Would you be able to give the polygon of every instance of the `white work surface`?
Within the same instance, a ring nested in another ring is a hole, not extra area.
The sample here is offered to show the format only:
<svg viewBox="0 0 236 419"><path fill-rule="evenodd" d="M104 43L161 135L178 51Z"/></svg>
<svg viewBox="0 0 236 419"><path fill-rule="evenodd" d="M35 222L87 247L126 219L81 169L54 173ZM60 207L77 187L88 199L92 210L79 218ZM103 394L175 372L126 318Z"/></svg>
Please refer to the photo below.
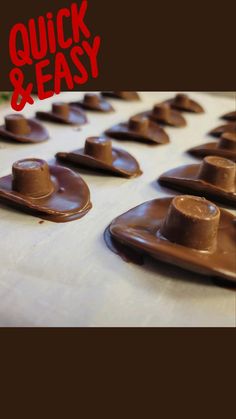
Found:
<svg viewBox="0 0 236 419"><path fill-rule="evenodd" d="M139 161L144 173L142 177L130 180L91 173L80 172L90 188L93 208L85 217L78 221L62 224L46 222L39 224L39 219L0 205L0 234L1 238L0 253L0 326L179 326L235 326L236 318L236 305L235 290L217 286L209 278L195 274L155 261L143 266L125 263L120 257L112 253L106 246L103 239L103 231L115 217L146 201L171 194L157 185L156 180L159 175L169 169L185 163L198 162L194 158L184 153L186 149L211 139L205 135L212 128L221 124L220 115L235 108L235 99L219 97L197 92L190 94L205 107L206 113L202 115L186 115L188 126L182 129L167 129L171 139L170 145L153 147L133 142L122 142L114 141L114 146L123 147L135 156ZM174 92L143 92L141 103L124 103L120 101L111 101L117 112L109 115L88 113L90 123L79 132L72 127L59 125L52 123L45 123L51 137L49 141L38 145L23 145L0 141L0 176L8 174L14 161L29 157L51 159L57 151L67 151L82 147L86 137L99 134L114 123L125 120L130 116L140 111L150 108L155 103L172 96ZM65 101L78 99L83 93L62 93L61 95L27 107L24 111L25 117L33 116L36 110L48 110L52 101L60 100ZM12 113L11 108L0 106L0 124L6 114Z"/></svg>

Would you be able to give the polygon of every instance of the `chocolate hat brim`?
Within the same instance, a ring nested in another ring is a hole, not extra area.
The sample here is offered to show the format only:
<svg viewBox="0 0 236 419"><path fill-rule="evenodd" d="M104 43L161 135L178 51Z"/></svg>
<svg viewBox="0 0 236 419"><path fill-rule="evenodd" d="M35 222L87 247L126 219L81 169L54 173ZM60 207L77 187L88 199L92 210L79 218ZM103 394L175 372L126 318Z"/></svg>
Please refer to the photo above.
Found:
<svg viewBox="0 0 236 419"><path fill-rule="evenodd" d="M172 110L170 107L170 113L168 118L164 120L165 119L157 119L154 115L152 111L148 111L137 114L135 117L139 117L141 118L145 117L157 123L159 123L163 125L166 125L174 127L180 127L178 128L184 127L188 124L187 123L185 119L181 114L179 111Z"/></svg>
<svg viewBox="0 0 236 419"><path fill-rule="evenodd" d="M137 92L129 92L125 94L127 95L119 95L112 92L106 91L108 92L101 92L102 96L117 99L127 101L137 101L142 100Z"/></svg>
<svg viewBox="0 0 236 419"><path fill-rule="evenodd" d="M201 158L212 155L230 159L230 160L235 161L236 161L236 151L230 150L228 149L218 148L218 143L216 142L210 142L212 143L208 143L198 146L194 147L188 150L188 153L197 157L201 157Z"/></svg>
<svg viewBox="0 0 236 419"><path fill-rule="evenodd" d="M75 102L71 102L70 105L73 106L82 108L85 110L93 112L102 112L107 113L114 112L114 109L111 104L104 100L101 100L98 106L91 106L86 103L83 101Z"/></svg>
<svg viewBox="0 0 236 419"><path fill-rule="evenodd" d="M176 105L175 100L176 99L170 99L163 102L164 104L168 104L170 107L179 111L185 112L196 113L203 113L205 112L202 106L197 102L191 99L189 99L187 107L184 107Z"/></svg>
<svg viewBox="0 0 236 419"><path fill-rule="evenodd" d="M223 119L229 121L236 122L236 111L232 111L234 112L230 112L222 116L221 119Z"/></svg>
<svg viewBox="0 0 236 419"><path fill-rule="evenodd" d="M198 174L200 169L200 165L198 163L193 165L188 165L173 169L161 175L158 181L161 185L166 186L173 189L193 195L203 196L210 199L216 200L218 201L236 208L236 183L235 186L235 193L224 191L224 190L202 180L198 178Z"/></svg>
<svg viewBox="0 0 236 419"><path fill-rule="evenodd" d="M48 132L44 126L34 119L27 119L28 124L30 128L30 132L26 135L17 135L7 130L6 131L5 125L1 126L0 127L0 137L4 138L5 139L23 143L38 143L43 142L49 139L49 135Z"/></svg>
<svg viewBox="0 0 236 419"><path fill-rule="evenodd" d="M209 132L209 135L216 137L220 137L223 134L227 132L231 132L236 133L236 123L232 123L228 124L225 124L215 128Z"/></svg>
<svg viewBox="0 0 236 419"><path fill-rule="evenodd" d="M6 203L37 216L53 221L62 222L69 221L80 218L87 213L91 207L90 198L90 193L88 187L81 177L77 175L69 169L60 166L50 165L50 172L54 187L53 193L45 197L39 198L34 198L26 196L17 192L12 189L12 175L10 175L0 178L0 199Z"/></svg>
<svg viewBox="0 0 236 419"><path fill-rule="evenodd" d="M109 230L112 237L124 246L131 248L139 253L146 254L161 261L195 272L206 275L220 277L236 283L236 274L235 255L236 241L234 220L234 216L228 212L220 209L221 214L216 247L215 252L203 252L173 243L163 237L160 233L160 228L166 216L173 197L150 201L138 206L117 218L110 225Z"/></svg>
<svg viewBox="0 0 236 419"><path fill-rule="evenodd" d="M82 109L77 108L71 106L69 110L69 114L68 118L64 118L55 113L51 111L45 112L42 111L36 112L36 117L42 120L60 123L62 124L73 125L82 125L87 124L88 121L86 116Z"/></svg>
<svg viewBox="0 0 236 419"><path fill-rule="evenodd" d="M155 122L150 121L150 124L147 133L141 134L129 129L128 123L124 123L118 124L112 127L105 132L105 136L106 135L117 140L132 141L137 141L147 143L162 144L166 144L170 142L169 137L162 127L158 126Z"/></svg>
<svg viewBox="0 0 236 419"><path fill-rule="evenodd" d="M80 149L69 153L57 153L56 156L57 159L70 162L76 165L95 170L100 170L121 176L130 178L140 176L142 173L138 163L135 158L125 151L115 148L112 149L113 160L112 164L109 164L85 154L84 149Z"/></svg>

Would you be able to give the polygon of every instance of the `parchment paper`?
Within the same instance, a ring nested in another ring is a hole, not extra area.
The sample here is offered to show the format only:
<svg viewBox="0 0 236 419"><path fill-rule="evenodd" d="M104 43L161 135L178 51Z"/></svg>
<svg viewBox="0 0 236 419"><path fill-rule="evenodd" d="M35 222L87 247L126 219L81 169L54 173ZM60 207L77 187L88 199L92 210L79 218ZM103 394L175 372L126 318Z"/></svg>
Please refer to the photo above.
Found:
<svg viewBox="0 0 236 419"><path fill-rule="evenodd" d="M235 291L216 285L208 278L157 262L150 262L142 267L126 263L107 248L103 239L103 231L115 217L145 201L175 193L157 186L156 179L162 172L179 165L197 161L184 152L188 148L211 139L205 134L212 128L221 124L219 116L235 108L235 99L194 92L191 95L205 107L206 115L186 115L188 122L187 128L179 129L171 128L167 129L172 141L167 146L153 147L135 143L114 141L114 145L125 148L138 159L144 172L143 177L132 180L100 175L79 171L90 187L93 208L84 219L64 224L57 224L46 222L39 224L39 219L0 205L0 326L182 326L235 326ZM86 137L99 134L114 123L125 120L130 116L140 111L148 109L155 103L172 96L174 92L141 92L143 101L139 103L126 103L119 101L112 101L117 113L108 115L88 113L90 124L78 131L71 127L45 123L50 133L51 138L48 142L37 145L28 145L16 144L0 140L0 176L8 174L11 170L12 163L20 158L37 157L51 160L57 151L69 151L83 146ZM36 110L48 110L52 101L67 101L79 99L83 93L63 93L56 97L25 107L24 116L33 116ZM10 108L0 106L0 118L1 124L5 115L12 112Z"/></svg>

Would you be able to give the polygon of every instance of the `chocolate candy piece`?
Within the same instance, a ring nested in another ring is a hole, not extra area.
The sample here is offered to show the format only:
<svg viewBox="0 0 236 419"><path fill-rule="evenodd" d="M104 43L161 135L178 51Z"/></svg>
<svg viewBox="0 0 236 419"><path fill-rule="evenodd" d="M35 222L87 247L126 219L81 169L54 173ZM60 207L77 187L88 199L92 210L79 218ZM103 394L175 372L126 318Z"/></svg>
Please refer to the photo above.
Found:
<svg viewBox="0 0 236 419"><path fill-rule="evenodd" d="M230 112L222 116L221 119L225 119L224 120L236 122L236 111L231 111L233 112Z"/></svg>
<svg viewBox="0 0 236 419"><path fill-rule="evenodd" d="M87 93L82 101L75 102L71 102L71 105L76 106L82 107L84 109L90 111L101 112L105 113L114 112L114 108L110 105L110 103L103 99L101 95L91 93Z"/></svg>
<svg viewBox="0 0 236 419"><path fill-rule="evenodd" d="M226 132L222 134L218 142L214 142L208 143L195 147L191 148L188 152L193 155L197 157L202 157L210 155L214 155L219 156L230 159L231 160L236 161L236 133Z"/></svg>
<svg viewBox="0 0 236 419"><path fill-rule="evenodd" d="M79 166L80 167L82 166L93 170L104 171L124 177L130 178L140 176L142 172L137 161L130 154L123 150L115 148L112 148L112 143L109 139L96 137L91 137L86 140L84 149L76 150L69 153L57 153L56 158L63 161L67 161Z"/></svg>
<svg viewBox="0 0 236 419"><path fill-rule="evenodd" d="M27 160L18 161L13 164L12 171L12 186L13 190L22 194L28 196L35 198L42 197L46 196L52 193L54 189L54 185L51 179L49 168L48 164L44 161L39 159L25 159Z"/></svg>
<svg viewBox="0 0 236 419"><path fill-rule="evenodd" d="M86 140L84 152L85 152L85 154L103 162L111 165L113 160L112 151L112 142L109 140L101 138L95 137L91 137Z"/></svg>
<svg viewBox="0 0 236 419"><path fill-rule="evenodd" d="M209 135L216 137L220 137L223 134L227 132L228 133L232 133L236 134L236 123L230 123L228 124L222 125L214 129L209 132Z"/></svg>
<svg viewBox="0 0 236 419"><path fill-rule="evenodd" d="M188 95L180 93L176 95L173 99L168 100L164 102L168 104L172 107L170 108L176 109L180 111L186 112L197 113L202 113L205 111L204 110L200 104L190 98Z"/></svg>
<svg viewBox="0 0 236 419"><path fill-rule="evenodd" d="M188 124L187 123L185 119L181 114L181 113L172 109L169 105L165 103L161 103L154 106L152 111L149 111L143 112L137 115L136 116L141 118L146 117L155 122L160 123L166 125L177 127L184 127Z"/></svg>
<svg viewBox="0 0 236 419"><path fill-rule="evenodd" d="M219 157L213 156L206 157L201 165L199 173L199 179L200 179L223 190L227 192L231 192L236 193L235 188L236 172L235 167L236 169L236 164L230 160Z"/></svg>
<svg viewBox="0 0 236 419"><path fill-rule="evenodd" d="M46 141L49 137L47 130L38 122L34 119L27 119L21 114L13 114L5 117L5 125L0 126L0 136L6 139L24 143L36 143Z"/></svg>
<svg viewBox="0 0 236 419"><path fill-rule="evenodd" d="M108 231L111 237L114 251L122 256L129 255L130 249L142 255L147 255L167 263L201 274L223 278L232 282L236 282L235 246L236 242L234 216L228 212L217 207L212 203L202 198L191 196L177 196L179 197L153 200L145 203L116 218L111 224ZM105 237L108 247L111 248L107 234Z"/></svg>
<svg viewBox="0 0 236 419"><path fill-rule="evenodd" d="M68 125L83 125L87 123L87 118L84 112L80 109L63 102L59 102L52 104L52 107L51 111L46 112L42 111L36 112L36 114L37 118L48 121L55 122Z"/></svg>
<svg viewBox="0 0 236 419"><path fill-rule="evenodd" d="M101 92L102 96L112 98L128 101L136 101L140 100L140 97L138 93L129 91L130 92L120 91L112 91L114 92L107 91L105 92Z"/></svg>
<svg viewBox="0 0 236 419"><path fill-rule="evenodd" d="M164 144L169 143L169 138L165 131L157 124L146 117L138 117L136 116L131 118L127 123L118 124L112 127L105 132L105 135L114 138L118 140L127 140L136 141L153 144Z"/></svg>
<svg viewBox="0 0 236 419"><path fill-rule="evenodd" d="M201 165L189 165L170 170L162 175L159 179L159 183L172 189L190 193L207 197L208 198L222 202L236 208L236 166L233 161L217 156L207 156L203 161Z"/></svg>
<svg viewBox="0 0 236 419"><path fill-rule="evenodd" d="M160 232L165 238L174 243L194 249L206 251L209 251L215 248L219 223L220 217L220 211L215 205L208 201L198 197L186 196L179 196L174 198L171 203L164 221L161 227Z"/></svg>
<svg viewBox="0 0 236 419"><path fill-rule="evenodd" d="M12 169L12 175L6 176L0 179L0 197L2 201L18 209L47 220L57 222L66 222L81 218L88 212L91 207L89 190L85 182L71 170L61 167L48 165L44 160L38 159L26 159L14 163Z"/></svg>

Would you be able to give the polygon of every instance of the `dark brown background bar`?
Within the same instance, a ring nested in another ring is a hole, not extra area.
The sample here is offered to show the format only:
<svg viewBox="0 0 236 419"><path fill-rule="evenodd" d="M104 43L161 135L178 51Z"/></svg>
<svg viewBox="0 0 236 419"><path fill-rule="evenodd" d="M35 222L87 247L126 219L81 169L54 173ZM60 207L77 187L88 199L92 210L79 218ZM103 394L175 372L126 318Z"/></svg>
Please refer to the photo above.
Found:
<svg viewBox="0 0 236 419"><path fill-rule="evenodd" d="M216 2L209 4L205 1L192 2L182 1L162 2L149 0L143 1L132 0L124 1L90 0L87 21L93 33L101 35L102 39L102 47L99 60L100 74L99 78L90 82L77 90L186 90L198 90L219 91L236 90L235 67L233 63L234 53L235 26L234 15L231 11L230 2L226 0L221 4ZM52 1L46 0L35 1L27 0L11 2L6 2L0 16L1 67L0 90L13 90L8 77L11 66L8 50L8 40L11 27L18 22L27 22L29 18L45 15L49 11L55 13L61 7L69 6L73 1L63 0ZM26 82L32 81L32 68L28 67Z"/></svg>

